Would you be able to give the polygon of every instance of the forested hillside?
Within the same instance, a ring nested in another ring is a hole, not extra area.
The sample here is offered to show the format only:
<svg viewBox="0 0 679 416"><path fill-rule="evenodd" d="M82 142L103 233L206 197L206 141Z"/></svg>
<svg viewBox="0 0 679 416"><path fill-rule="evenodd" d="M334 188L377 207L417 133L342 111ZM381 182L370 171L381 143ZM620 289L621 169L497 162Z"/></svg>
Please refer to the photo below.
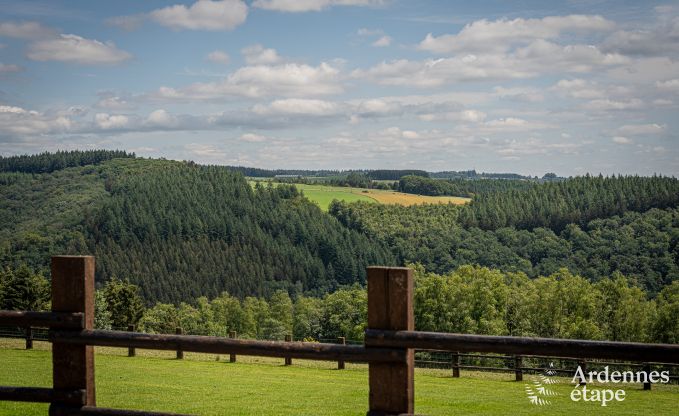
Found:
<svg viewBox="0 0 679 416"><path fill-rule="evenodd" d="M206 167L182 162L120 158L93 165L67 168L48 173L0 173L0 258L3 267L17 268L24 263L48 276L49 256L56 254L93 254L97 256L97 278L102 282L117 276L139 285L146 302L164 301L169 302L189 301L203 295L216 296L225 290L237 295L267 295L277 289L315 294L325 293L341 285L362 282L368 264L394 264L394 257L386 247L358 232L345 227L303 197L292 187L251 188L240 174L221 167Z"/></svg>
<svg viewBox="0 0 679 416"><path fill-rule="evenodd" d="M117 174L108 186L111 196L88 220L91 250L97 256L99 270L103 276L128 277L140 285L146 300L180 301L201 296L216 296L224 290L239 296L268 294L277 289L320 294L334 289L341 285L364 282L366 265L375 264L394 264L393 257L383 245L354 230L346 229L335 219L322 212L316 205L301 197L293 186L250 187L241 175L220 167L209 167L172 162L154 163L145 162L143 174L134 173L140 166L135 160L126 166L130 171Z"/></svg>
<svg viewBox="0 0 679 416"><path fill-rule="evenodd" d="M414 206L408 207L334 202L329 212L350 228L364 232L386 242L401 262L420 262L429 270L443 274L465 264L477 264L509 271L521 271L532 277L551 274L564 267L593 281L608 278L615 270L632 277L652 295L679 277L679 182L672 178L598 178L586 177L562 182L537 185L528 189L481 193L467 206Z"/></svg>

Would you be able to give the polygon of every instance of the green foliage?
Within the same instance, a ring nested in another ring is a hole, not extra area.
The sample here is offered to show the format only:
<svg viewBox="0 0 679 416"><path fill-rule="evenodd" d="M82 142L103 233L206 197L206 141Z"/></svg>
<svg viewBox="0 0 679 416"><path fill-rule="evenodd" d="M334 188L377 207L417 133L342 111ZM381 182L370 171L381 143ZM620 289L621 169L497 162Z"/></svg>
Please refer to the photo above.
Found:
<svg viewBox="0 0 679 416"><path fill-rule="evenodd" d="M131 283L127 280L122 280L115 278L111 278L106 284L103 289L103 295L107 305L107 308L111 316L111 326L118 329L126 329L129 324L136 325L144 313L144 305L137 286Z"/></svg>
<svg viewBox="0 0 679 416"><path fill-rule="evenodd" d="M95 293L95 308L94 325L96 329L104 329L109 330L112 328L112 324L111 313L108 309L108 304L104 292L98 289Z"/></svg>
<svg viewBox="0 0 679 416"><path fill-rule="evenodd" d="M326 339L335 339L340 336L355 340L363 338L363 334L367 323L367 294L365 290L358 287L348 289L341 289L324 297L322 304L322 313L320 323L320 337Z"/></svg>
<svg viewBox="0 0 679 416"><path fill-rule="evenodd" d="M504 191L511 190L526 190L536 186L535 182L524 180L488 179L476 179L472 180L459 178L446 180L440 179L433 179L426 177L409 175L402 177L399 181L398 186L398 190L405 193L433 196L442 196L446 195L451 196L472 197L478 194Z"/></svg>
<svg viewBox="0 0 679 416"><path fill-rule="evenodd" d="M0 309L9 310L42 311L47 309L50 301L50 291L49 282L40 274L33 272L27 265L23 264L17 269L13 270L8 268L0 272Z"/></svg>
<svg viewBox="0 0 679 416"><path fill-rule="evenodd" d="M509 272L522 272L531 277L553 274L563 267L592 281L597 281L611 276L616 270L634 279L652 295L679 277L679 209L652 209L644 213L628 212L621 216L592 220L583 227L572 223L558 233L546 228L523 230L508 227L495 230L467 229L460 224L460 217L466 212L454 206L438 205L406 207L358 203L349 204L338 201L332 204L329 212L347 227L366 233L376 239L387 243L401 262L418 262L435 273L444 273L467 264L476 264Z"/></svg>
<svg viewBox="0 0 679 416"><path fill-rule="evenodd" d="M653 330L654 332L654 338L657 342L674 343L679 343L679 281L674 281L672 284L664 288L659 294L657 298L657 316Z"/></svg>

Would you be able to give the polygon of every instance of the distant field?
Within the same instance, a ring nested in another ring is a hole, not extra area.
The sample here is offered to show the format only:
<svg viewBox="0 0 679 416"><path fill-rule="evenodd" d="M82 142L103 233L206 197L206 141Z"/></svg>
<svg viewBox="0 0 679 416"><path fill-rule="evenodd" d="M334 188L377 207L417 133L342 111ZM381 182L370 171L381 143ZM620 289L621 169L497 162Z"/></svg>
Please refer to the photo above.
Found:
<svg viewBox="0 0 679 416"><path fill-rule="evenodd" d="M407 206L419 204L435 204L440 203L465 204L471 200L468 198L443 196L439 197L415 195L386 190L340 187L317 185L295 184L297 188L303 191L305 196L312 201L317 203L323 210L327 210L331 202L335 199L350 202L361 201L382 203L383 204L397 204ZM249 181L253 187L256 181Z"/></svg>
<svg viewBox="0 0 679 416"><path fill-rule="evenodd" d="M172 359L172 353L139 350L136 358L127 358L125 349L97 348L95 373L97 405L106 407L186 413L200 415L365 415L368 402L368 373L365 365L351 365L345 370L336 370L336 364L293 360L293 366L283 366L281 359L239 357L236 364L226 362L223 355L218 363L213 355L187 353L184 360ZM524 383L511 381L514 375L464 372L462 378L451 378L448 371L417 369L415 373L415 412L424 415L529 415L546 414L569 415L607 414L624 415L675 415L679 396L679 386L654 386L653 391L643 391L640 385L626 386L627 398L623 403L609 403L605 409L594 403L572 402L568 397L571 387L566 379L552 387L559 393L549 406L530 405L526 396ZM39 345L32 352L20 349L21 342L0 340L0 385L47 387L51 385L51 353ZM47 404L0 402L0 415L47 416Z"/></svg>

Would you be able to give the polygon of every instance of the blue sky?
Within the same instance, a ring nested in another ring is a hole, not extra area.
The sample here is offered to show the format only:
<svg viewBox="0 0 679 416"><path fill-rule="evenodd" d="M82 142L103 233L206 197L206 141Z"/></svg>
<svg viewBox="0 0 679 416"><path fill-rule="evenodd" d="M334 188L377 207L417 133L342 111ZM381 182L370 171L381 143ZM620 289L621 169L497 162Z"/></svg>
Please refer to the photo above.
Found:
<svg viewBox="0 0 679 416"><path fill-rule="evenodd" d="M679 2L540 1L277 0L177 1L0 1L0 155L9 155L66 149L107 148L127 149L140 155L210 163L277 168L419 168L429 170L476 170L540 175L552 171L561 175L629 173L679 175Z"/></svg>

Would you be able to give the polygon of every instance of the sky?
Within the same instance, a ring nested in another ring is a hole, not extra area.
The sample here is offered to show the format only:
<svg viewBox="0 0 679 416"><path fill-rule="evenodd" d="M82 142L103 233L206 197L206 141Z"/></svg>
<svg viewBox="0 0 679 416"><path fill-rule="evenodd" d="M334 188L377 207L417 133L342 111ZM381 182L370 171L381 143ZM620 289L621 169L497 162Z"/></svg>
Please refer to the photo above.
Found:
<svg viewBox="0 0 679 416"><path fill-rule="evenodd" d="M189 1L0 1L0 156L72 149L125 149L141 156L263 168L468 170L539 175L552 171L561 176L592 174L679 174L679 2L571 0L562 1L261 0Z"/></svg>

